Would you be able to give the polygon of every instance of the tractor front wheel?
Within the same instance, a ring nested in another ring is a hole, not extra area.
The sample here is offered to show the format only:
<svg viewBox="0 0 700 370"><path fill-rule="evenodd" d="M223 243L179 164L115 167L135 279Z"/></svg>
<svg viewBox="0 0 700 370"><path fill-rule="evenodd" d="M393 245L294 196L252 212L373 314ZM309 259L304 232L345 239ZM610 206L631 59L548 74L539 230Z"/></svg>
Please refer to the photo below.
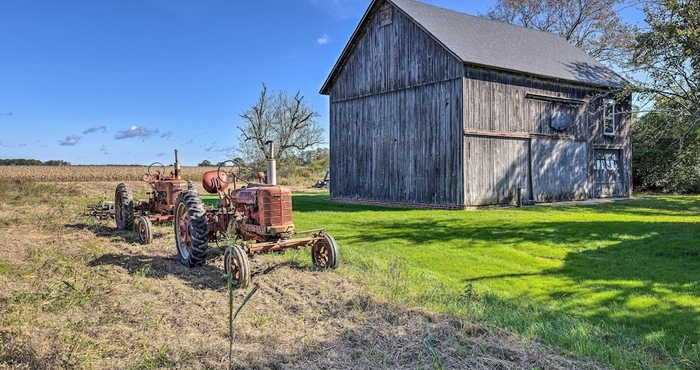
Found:
<svg viewBox="0 0 700 370"><path fill-rule="evenodd" d="M115 219L118 230L129 230L133 229L134 223L134 205L132 192L126 184L120 183L117 187L115 193Z"/></svg>
<svg viewBox="0 0 700 370"><path fill-rule="evenodd" d="M242 289L248 287L250 280L250 269L249 260L246 254L240 245L233 245L226 248L224 255L224 268L227 275L231 274L233 287Z"/></svg>
<svg viewBox="0 0 700 370"><path fill-rule="evenodd" d="M189 267L193 267L202 264L206 257L208 245L208 236L207 219L202 200L196 191L187 190L179 193L174 205L174 225L175 239L180 260L182 264Z"/></svg>
<svg viewBox="0 0 700 370"><path fill-rule="evenodd" d="M149 244L153 241L152 232L152 223L148 217L142 215L138 218L137 227L139 238L139 242L142 244Z"/></svg>
<svg viewBox="0 0 700 370"><path fill-rule="evenodd" d="M319 236L323 239L317 241L311 248L311 256L315 267L322 269L336 268L338 264L338 247L333 237L324 233Z"/></svg>

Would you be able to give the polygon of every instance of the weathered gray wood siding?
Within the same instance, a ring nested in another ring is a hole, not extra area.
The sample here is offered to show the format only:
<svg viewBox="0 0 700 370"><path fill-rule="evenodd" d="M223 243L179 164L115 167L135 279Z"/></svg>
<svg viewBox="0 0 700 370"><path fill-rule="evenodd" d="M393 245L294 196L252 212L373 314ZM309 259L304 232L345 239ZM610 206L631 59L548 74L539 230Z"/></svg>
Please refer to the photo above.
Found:
<svg viewBox="0 0 700 370"><path fill-rule="evenodd" d="M522 195L525 199L529 199L528 184L529 179L528 172L528 139L516 138L501 138L470 136L465 136L465 184L466 204L470 206L505 204L517 204L518 188L522 189Z"/></svg>
<svg viewBox="0 0 700 370"><path fill-rule="evenodd" d="M348 58L340 62L342 70L335 77L330 90L330 138L332 182L330 191L332 199L352 199L384 202L446 205L458 207L463 206L462 141L462 63L401 12L394 8L391 23L382 27L377 12L366 26Z"/></svg>
<svg viewBox="0 0 700 370"><path fill-rule="evenodd" d="M586 142L563 140L539 139L532 138L530 142L532 155L531 162L532 174L533 200L540 202L548 202L560 200L580 200L590 198L590 184L588 180L590 157Z"/></svg>
<svg viewBox="0 0 700 370"><path fill-rule="evenodd" d="M523 193L524 199L539 202L590 198L596 196L593 175L593 148L599 140L615 140L609 137L603 138L599 103L602 90L576 85L526 77L520 75L477 68L466 67L464 81L464 117L465 149L469 154L464 157L465 195L468 205L503 204L514 204L518 200L512 196L517 193L517 188L524 186ZM629 143L621 140L630 124L620 117L620 137L618 141L623 158L629 156ZM601 134L598 141L598 130Z"/></svg>

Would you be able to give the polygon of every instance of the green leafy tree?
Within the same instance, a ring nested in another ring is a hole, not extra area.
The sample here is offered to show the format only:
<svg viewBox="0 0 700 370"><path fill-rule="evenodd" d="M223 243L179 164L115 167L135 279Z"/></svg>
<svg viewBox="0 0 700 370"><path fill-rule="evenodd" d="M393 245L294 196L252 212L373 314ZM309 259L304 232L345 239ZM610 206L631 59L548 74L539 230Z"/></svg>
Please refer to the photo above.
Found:
<svg viewBox="0 0 700 370"><path fill-rule="evenodd" d="M659 100L656 104L657 110L646 114L636 120L632 138L633 142L633 182L638 191L645 191L669 193L696 193L700 192L700 132L700 126L688 124L689 116L677 116L673 113L675 102Z"/></svg>
<svg viewBox="0 0 700 370"><path fill-rule="evenodd" d="M63 160L49 160L45 162L44 161L44 165L51 166L67 166L71 163Z"/></svg>
<svg viewBox="0 0 700 370"><path fill-rule="evenodd" d="M637 35L634 54L631 64L633 71L643 73L647 78L643 81L637 81L638 98L649 106L655 107L658 102L664 103L659 109L671 109L674 115L687 117L682 120L690 126L698 125L700 117L700 0L660 0L647 2L644 9L649 29Z"/></svg>
<svg viewBox="0 0 700 370"><path fill-rule="evenodd" d="M208 160L204 160L197 165L200 167L205 167L212 166L212 163Z"/></svg>
<svg viewBox="0 0 700 370"><path fill-rule="evenodd" d="M647 190L683 193L700 192L698 173L700 166L700 144L698 139L700 118L700 0L660 0L645 2L644 10L649 28L637 35L633 58L630 63L631 71L644 76L643 80L635 81L636 97L644 114L635 122L633 132L633 167L635 184Z"/></svg>

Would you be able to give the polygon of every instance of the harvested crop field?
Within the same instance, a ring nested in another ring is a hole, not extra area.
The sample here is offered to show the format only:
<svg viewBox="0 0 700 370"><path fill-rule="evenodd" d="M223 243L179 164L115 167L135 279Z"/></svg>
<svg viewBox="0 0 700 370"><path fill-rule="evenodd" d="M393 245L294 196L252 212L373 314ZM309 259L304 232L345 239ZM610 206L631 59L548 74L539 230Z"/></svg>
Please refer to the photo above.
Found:
<svg viewBox="0 0 700 370"><path fill-rule="evenodd" d="M575 369L604 368L594 362L571 356L535 343L519 341L513 334L462 318L402 306L373 296L363 289L364 281L343 274L343 266L333 271L318 271L289 257L296 253L307 255L309 250L291 251L284 255L261 255L251 261L253 286L258 288L233 322L233 337L229 333L229 310L238 308L251 289L233 291L233 305L229 305L229 293L223 271L222 249L212 247L206 265L191 269L180 265L175 248L172 226L156 226L152 245L140 245L134 232L118 232L111 221L96 221L81 215L85 205L98 199L113 197L115 182L48 183L0 179L0 230L3 236L0 254L0 369L155 369L166 368L201 369L243 368L260 369ZM129 183L136 192L145 192L145 183Z"/></svg>

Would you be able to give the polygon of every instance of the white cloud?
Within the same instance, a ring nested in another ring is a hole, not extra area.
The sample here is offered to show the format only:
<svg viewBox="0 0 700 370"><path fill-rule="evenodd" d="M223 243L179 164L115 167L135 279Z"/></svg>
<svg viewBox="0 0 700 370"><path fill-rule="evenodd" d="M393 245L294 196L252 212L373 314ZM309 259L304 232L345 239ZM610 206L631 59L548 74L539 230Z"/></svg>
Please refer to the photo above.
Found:
<svg viewBox="0 0 700 370"><path fill-rule="evenodd" d="M106 126L96 125L92 127L84 131L83 130L83 134L88 134L98 132L106 133Z"/></svg>
<svg viewBox="0 0 700 370"><path fill-rule="evenodd" d="M236 148L234 147L221 147L214 145L204 148L204 151L207 152L212 152L226 153L231 152Z"/></svg>
<svg viewBox="0 0 700 370"><path fill-rule="evenodd" d="M324 33L322 37L318 39L317 40L318 44L323 45L324 45L328 44L331 40L329 36L325 33Z"/></svg>
<svg viewBox="0 0 700 370"><path fill-rule="evenodd" d="M79 141L81 137L79 136L74 135L70 135L64 139L58 141L60 146L75 146Z"/></svg>
<svg viewBox="0 0 700 370"><path fill-rule="evenodd" d="M158 131L154 131L148 130L148 128L144 126L131 126L128 130L124 131L118 131L116 135L115 134L115 139L120 140L120 139L133 138L137 137L146 138L150 136L154 133L157 133Z"/></svg>

